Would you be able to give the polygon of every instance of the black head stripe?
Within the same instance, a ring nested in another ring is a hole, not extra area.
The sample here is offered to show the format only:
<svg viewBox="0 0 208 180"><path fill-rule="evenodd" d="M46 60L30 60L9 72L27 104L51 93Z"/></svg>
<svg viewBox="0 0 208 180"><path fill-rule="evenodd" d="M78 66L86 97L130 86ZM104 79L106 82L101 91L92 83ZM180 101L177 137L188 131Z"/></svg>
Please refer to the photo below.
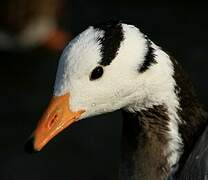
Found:
<svg viewBox="0 0 208 180"><path fill-rule="evenodd" d="M122 26L120 22L118 21L109 21L103 24L99 24L92 26L96 29L105 31L104 32L104 36L103 37L98 39L98 40L102 46L101 49L102 58L99 64L100 64L104 66L110 65L110 64L112 61L116 56L120 47L120 45L123 40L124 39Z"/></svg>
<svg viewBox="0 0 208 180"><path fill-rule="evenodd" d="M142 65L139 69L139 72L142 73L149 69L149 67L153 64L157 63L155 59L154 48L153 49L152 44L151 42L146 35L145 37L147 45L147 52L145 56L145 59Z"/></svg>

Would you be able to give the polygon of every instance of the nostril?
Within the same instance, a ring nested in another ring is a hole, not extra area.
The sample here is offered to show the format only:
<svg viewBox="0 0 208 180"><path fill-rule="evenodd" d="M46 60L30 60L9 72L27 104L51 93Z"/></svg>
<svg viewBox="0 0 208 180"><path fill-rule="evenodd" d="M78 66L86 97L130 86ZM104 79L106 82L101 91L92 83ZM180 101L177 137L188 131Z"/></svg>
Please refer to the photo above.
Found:
<svg viewBox="0 0 208 180"><path fill-rule="evenodd" d="M58 115L56 113L50 120L48 124L48 128L51 128L56 121L57 121L58 117Z"/></svg>

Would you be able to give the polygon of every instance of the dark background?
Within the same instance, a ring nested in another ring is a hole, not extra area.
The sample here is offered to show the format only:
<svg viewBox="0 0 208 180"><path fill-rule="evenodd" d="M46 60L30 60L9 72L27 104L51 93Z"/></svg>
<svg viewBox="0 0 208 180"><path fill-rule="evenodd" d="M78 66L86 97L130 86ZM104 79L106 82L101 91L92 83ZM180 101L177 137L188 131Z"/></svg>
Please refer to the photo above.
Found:
<svg viewBox="0 0 208 180"><path fill-rule="evenodd" d="M120 151L120 139L122 120L120 112L111 113L93 118L87 119L75 124L63 132L52 141L39 153L32 155L25 154L23 147L25 142L35 127L38 120L48 103L53 91L53 86L58 60L62 51L52 51L43 47L37 47L32 49L22 50L0 51L0 143L0 179L3 180L55 180L59 179L64 180L113 180L117 179L119 157ZM119 19L131 23L136 24L157 44L161 46L177 59L183 66L190 76L201 101L205 106L208 105L208 98L207 94L208 88L207 72L208 68L208 20L207 3L177 3L152 1L114 0L97 1L93 0L74 0L65 3L65 14L59 18L60 24L66 31L70 31L73 36L84 30L88 25L104 21L110 19Z"/></svg>

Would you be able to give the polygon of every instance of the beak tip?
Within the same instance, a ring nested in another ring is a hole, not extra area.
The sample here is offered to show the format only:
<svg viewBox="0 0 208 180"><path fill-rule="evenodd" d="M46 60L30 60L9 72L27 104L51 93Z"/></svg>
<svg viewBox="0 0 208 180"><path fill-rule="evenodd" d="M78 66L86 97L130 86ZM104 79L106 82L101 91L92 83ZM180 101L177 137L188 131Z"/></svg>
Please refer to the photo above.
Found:
<svg viewBox="0 0 208 180"><path fill-rule="evenodd" d="M35 150L34 145L34 139L35 139L32 135L32 138L31 136L25 144L25 148L24 146L25 152L27 152L28 154L32 154L37 152L39 151Z"/></svg>

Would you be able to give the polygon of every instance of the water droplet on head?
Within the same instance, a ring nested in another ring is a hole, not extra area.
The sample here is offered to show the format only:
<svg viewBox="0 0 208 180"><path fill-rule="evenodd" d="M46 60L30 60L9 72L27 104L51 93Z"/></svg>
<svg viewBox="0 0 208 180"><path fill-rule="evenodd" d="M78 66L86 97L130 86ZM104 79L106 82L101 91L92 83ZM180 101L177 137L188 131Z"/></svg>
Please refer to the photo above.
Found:
<svg viewBox="0 0 208 180"><path fill-rule="evenodd" d="M92 107L96 106L96 103L92 103L91 105Z"/></svg>
<svg viewBox="0 0 208 180"><path fill-rule="evenodd" d="M105 108L102 110L105 112L107 112L107 109Z"/></svg>

